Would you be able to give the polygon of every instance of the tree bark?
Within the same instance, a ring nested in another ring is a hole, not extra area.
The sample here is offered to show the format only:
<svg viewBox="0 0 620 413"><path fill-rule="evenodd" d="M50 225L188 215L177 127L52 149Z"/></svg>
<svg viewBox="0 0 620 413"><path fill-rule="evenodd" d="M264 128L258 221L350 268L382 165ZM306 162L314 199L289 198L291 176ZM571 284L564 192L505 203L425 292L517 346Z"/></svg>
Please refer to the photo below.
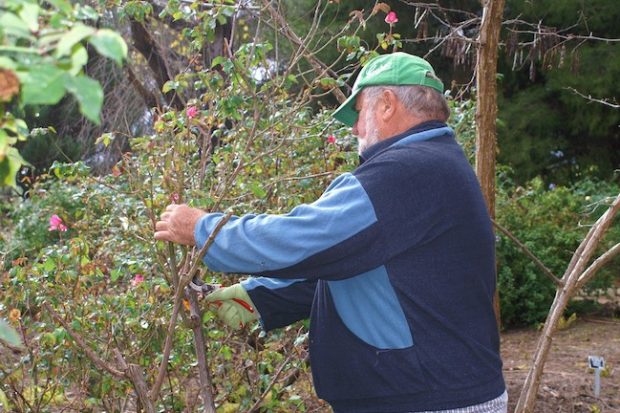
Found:
<svg viewBox="0 0 620 413"><path fill-rule="evenodd" d="M170 80L170 77L165 59L161 56L157 44L145 26L136 20L131 20L131 29L134 47L144 56L158 86L161 91L165 83ZM185 105L175 90L164 94L167 100L167 104L181 110Z"/></svg>
<svg viewBox="0 0 620 413"><path fill-rule="evenodd" d="M153 93L147 89L141 81L137 77L132 67L128 62L125 66L125 71L130 82L134 87L138 93L142 98L147 108L152 108L157 106L161 106L161 102L157 94Z"/></svg>
<svg viewBox="0 0 620 413"><path fill-rule="evenodd" d="M135 411L139 412L144 410L147 413L156 413L155 406L152 400L149 399L148 394L148 388L144 378L143 372L140 366L133 364L127 364L122 354L118 349L114 349L113 352L119 364L125 371L126 376L129 378L133 385L137 398L136 402L138 407Z"/></svg>
<svg viewBox="0 0 620 413"><path fill-rule="evenodd" d="M161 92L165 83L174 77L176 73L170 73L168 65L155 40L145 23L132 19L130 23L134 47L143 55ZM209 69L214 58L222 55L229 56L232 48L232 35L233 25L230 20L223 24L217 24L215 28L215 39L211 42L206 42L202 50L202 63ZM178 109L185 108L185 101L174 89L164 94L165 102L157 101L159 107L163 103ZM167 18L159 21L175 31L191 27L194 23ZM150 104L154 103L152 97L145 93L143 89L138 87L140 93ZM150 2L156 11L155 17L161 12L162 8L154 2Z"/></svg>
<svg viewBox="0 0 620 413"><path fill-rule="evenodd" d="M202 312L200 309L196 292L186 287L185 294L190 306L190 323L194 336L194 344L198 365L200 384L200 392L202 399L205 413L215 413L216 411L212 389L212 383L206 356L207 348L207 344L202 326Z"/></svg>
<svg viewBox="0 0 620 413"><path fill-rule="evenodd" d="M491 219L495 219L495 183L497 98L497 88L496 79L499 36L501 26L505 0L482 0L483 11L477 55L476 80L477 88L476 133L476 161L475 168ZM494 299L494 307L497 323L501 325L499 302L499 296L497 288Z"/></svg>
<svg viewBox="0 0 620 413"><path fill-rule="evenodd" d="M206 42L202 50L202 57L205 67L210 68L213 60L218 56L226 56L231 57L230 53L233 49L232 40L232 33L233 25L229 20L226 24L217 24L215 28L215 39L211 42Z"/></svg>

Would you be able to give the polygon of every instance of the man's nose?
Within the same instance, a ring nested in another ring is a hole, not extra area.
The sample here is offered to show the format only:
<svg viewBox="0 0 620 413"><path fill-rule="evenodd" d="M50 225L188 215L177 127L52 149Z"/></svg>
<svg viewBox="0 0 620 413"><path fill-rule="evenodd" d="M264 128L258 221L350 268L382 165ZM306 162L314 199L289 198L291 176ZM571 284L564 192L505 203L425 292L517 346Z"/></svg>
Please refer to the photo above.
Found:
<svg viewBox="0 0 620 413"><path fill-rule="evenodd" d="M352 133L354 136L358 136L358 121L360 120L356 120L356 121L353 126L352 129Z"/></svg>

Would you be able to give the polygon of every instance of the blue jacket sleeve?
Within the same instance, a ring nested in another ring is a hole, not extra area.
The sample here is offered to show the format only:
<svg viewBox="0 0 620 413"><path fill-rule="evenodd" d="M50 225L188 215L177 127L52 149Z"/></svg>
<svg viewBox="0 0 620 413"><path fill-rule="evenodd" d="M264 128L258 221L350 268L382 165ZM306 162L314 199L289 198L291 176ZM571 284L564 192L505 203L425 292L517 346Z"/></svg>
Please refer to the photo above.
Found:
<svg viewBox="0 0 620 413"><path fill-rule="evenodd" d="M300 320L309 318L316 287L317 281L300 279L277 279L262 277L253 277L240 282L248 293L261 318L261 324L266 331L286 326Z"/></svg>
<svg viewBox="0 0 620 413"><path fill-rule="evenodd" d="M318 200L311 204L304 204L296 207L290 213L282 215L261 214L257 215L233 216L222 228L204 257L205 264L213 271L258 274L279 278L299 277L307 279L346 277L339 272L347 265L330 268L329 262L354 262L359 255L363 254L365 243L372 239L372 232L377 222L373 206L364 188L355 176L347 173L338 177ZM204 215L195 227L195 238L199 247L203 245L222 217L221 212ZM360 272L353 268L349 277ZM322 257L318 260L312 259L318 255Z"/></svg>

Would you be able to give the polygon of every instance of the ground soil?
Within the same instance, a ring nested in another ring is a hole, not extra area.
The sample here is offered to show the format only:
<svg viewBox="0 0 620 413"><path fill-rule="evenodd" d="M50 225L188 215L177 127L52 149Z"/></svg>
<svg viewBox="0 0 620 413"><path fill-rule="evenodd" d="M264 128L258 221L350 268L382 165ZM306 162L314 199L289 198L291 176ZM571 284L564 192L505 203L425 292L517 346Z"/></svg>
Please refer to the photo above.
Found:
<svg viewBox="0 0 620 413"><path fill-rule="evenodd" d="M578 319L567 328L556 333L545 367L538 393L538 397L534 412L539 413L563 412L570 413L620 413L620 320L608 318L586 318ZM536 348L539 331L532 329L504 331L501 336L501 348L504 365L504 376L507 384L509 396L509 412L513 412ZM588 358L591 354L605 358L606 368L601 379L600 397L596 398L593 391L594 373L588 366Z"/></svg>

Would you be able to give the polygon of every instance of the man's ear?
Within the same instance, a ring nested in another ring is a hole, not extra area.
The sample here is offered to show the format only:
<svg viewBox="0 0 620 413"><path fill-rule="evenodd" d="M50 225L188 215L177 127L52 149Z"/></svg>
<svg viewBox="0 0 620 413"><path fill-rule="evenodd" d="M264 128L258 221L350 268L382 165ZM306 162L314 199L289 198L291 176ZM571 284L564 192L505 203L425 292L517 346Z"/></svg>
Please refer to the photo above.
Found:
<svg viewBox="0 0 620 413"><path fill-rule="evenodd" d="M381 96L382 100L381 105L382 110L380 114L381 120L385 123L389 122L393 118L396 113L399 102L397 97L393 91L387 89L383 91Z"/></svg>

